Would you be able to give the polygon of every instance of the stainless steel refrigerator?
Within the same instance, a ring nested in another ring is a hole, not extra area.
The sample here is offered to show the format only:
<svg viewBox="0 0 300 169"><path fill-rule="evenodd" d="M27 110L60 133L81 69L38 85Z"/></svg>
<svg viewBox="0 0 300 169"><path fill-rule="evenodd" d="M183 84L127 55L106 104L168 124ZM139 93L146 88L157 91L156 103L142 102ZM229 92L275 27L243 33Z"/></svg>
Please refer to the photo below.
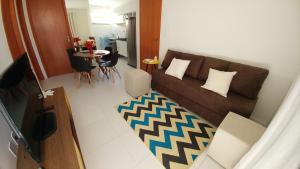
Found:
<svg viewBox="0 0 300 169"><path fill-rule="evenodd" d="M131 14L126 14L125 17L126 28L127 36L127 43L128 61L128 65L129 65L133 67L137 67L137 59L136 42L136 20L135 13L129 13Z"/></svg>

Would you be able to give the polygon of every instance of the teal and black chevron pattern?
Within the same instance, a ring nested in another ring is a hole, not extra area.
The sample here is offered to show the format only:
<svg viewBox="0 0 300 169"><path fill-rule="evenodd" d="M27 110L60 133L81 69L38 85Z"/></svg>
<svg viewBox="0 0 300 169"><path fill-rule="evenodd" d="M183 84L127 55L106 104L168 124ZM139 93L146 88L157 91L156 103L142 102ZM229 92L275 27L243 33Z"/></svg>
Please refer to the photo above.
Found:
<svg viewBox="0 0 300 169"><path fill-rule="evenodd" d="M117 107L118 111L136 133L150 150L163 165L167 169L186 169L190 168L193 162L200 153L208 146L212 139L216 129L201 120L195 115L182 108L172 101L157 92L151 92L149 93L122 104Z"/></svg>

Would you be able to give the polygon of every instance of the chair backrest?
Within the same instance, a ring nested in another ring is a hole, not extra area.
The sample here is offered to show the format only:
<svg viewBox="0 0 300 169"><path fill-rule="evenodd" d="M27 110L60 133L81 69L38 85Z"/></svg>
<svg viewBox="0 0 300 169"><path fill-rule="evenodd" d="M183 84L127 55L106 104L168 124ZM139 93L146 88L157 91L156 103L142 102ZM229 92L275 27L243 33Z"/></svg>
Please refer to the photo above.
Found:
<svg viewBox="0 0 300 169"><path fill-rule="evenodd" d="M90 72L92 68L91 65L91 61L87 58L75 56L73 58L75 65L75 70L81 72Z"/></svg>
<svg viewBox="0 0 300 169"><path fill-rule="evenodd" d="M107 46L106 48L105 46L105 50L111 51L109 52L112 53L112 47Z"/></svg>
<svg viewBox="0 0 300 169"><path fill-rule="evenodd" d="M112 48L110 47L105 47L105 51L106 50L110 52L108 55L104 55L101 59L105 61L110 61L112 57Z"/></svg>
<svg viewBox="0 0 300 169"><path fill-rule="evenodd" d="M72 58L74 56L75 50L72 48L68 48L67 51L71 65L71 66L74 70L74 64Z"/></svg>
<svg viewBox="0 0 300 169"><path fill-rule="evenodd" d="M88 72L92 69L90 61L88 58L81 57L75 56L74 55L75 52L73 48L69 48L71 49L67 49L67 50L71 64L72 68L77 71L80 72Z"/></svg>
<svg viewBox="0 0 300 169"><path fill-rule="evenodd" d="M111 62L110 63L110 67L112 67L116 65L118 61L119 56L118 53L119 52L116 52L112 54Z"/></svg>

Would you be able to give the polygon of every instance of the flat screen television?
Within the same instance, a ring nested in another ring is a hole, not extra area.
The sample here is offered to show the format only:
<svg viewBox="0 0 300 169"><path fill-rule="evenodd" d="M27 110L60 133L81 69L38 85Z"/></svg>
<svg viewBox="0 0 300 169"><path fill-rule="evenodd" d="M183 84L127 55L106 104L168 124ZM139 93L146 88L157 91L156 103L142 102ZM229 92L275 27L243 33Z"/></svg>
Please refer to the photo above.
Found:
<svg viewBox="0 0 300 169"><path fill-rule="evenodd" d="M26 53L25 53L6 70L0 77L0 109L1 113L20 142L23 144L34 160L41 163L41 152L40 146L41 140L38 134L42 132L43 123L40 119L41 115L41 110L43 110L43 103L44 99L42 91L36 78L31 68L29 60Z"/></svg>

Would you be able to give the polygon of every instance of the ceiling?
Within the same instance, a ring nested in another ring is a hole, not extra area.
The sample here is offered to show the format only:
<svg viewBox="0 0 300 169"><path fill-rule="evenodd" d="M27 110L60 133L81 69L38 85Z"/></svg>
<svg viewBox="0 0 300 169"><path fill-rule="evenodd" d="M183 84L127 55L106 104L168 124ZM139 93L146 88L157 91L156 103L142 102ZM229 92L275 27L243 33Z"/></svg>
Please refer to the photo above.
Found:
<svg viewBox="0 0 300 169"><path fill-rule="evenodd" d="M132 0L66 0L70 2L68 3L76 2L80 1L83 2L89 1L89 4L95 6L105 7L109 7L114 8L119 6L123 4L125 4L131 1L134 1Z"/></svg>

